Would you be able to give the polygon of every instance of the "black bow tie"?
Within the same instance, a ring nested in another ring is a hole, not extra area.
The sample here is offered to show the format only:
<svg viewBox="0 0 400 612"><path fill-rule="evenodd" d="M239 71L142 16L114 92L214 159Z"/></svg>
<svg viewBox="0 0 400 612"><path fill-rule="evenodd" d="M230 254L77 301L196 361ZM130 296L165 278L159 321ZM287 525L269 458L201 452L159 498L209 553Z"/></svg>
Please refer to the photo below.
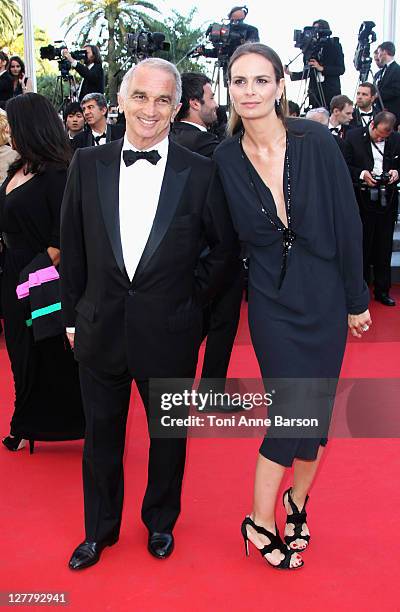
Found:
<svg viewBox="0 0 400 612"><path fill-rule="evenodd" d="M123 157L125 164L127 167L133 164L140 159L144 159L151 163L151 164L156 165L161 158L161 157L157 150L146 151L142 151L124 150L123 153Z"/></svg>
<svg viewBox="0 0 400 612"><path fill-rule="evenodd" d="M362 112L360 112L360 115L363 116L369 116L369 117L373 115L373 112L372 111L368 113Z"/></svg>
<svg viewBox="0 0 400 612"><path fill-rule="evenodd" d="M331 133L336 133L338 136L341 130L341 127L332 127L334 128L330 128Z"/></svg>
<svg viewBox="0 0 400 612"><path fill-rule="evenodd" d="M104 133L98 136L93 136L94 142L97 144L95 145L99 145L101 139L107 138L106 137L106 133Z"/></svg>

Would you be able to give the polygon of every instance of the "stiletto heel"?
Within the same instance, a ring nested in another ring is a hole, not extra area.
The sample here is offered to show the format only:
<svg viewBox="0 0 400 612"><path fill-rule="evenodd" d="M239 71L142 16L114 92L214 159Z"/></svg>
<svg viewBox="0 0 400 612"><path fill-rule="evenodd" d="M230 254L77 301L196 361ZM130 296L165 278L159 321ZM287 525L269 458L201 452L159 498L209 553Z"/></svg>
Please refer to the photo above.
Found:
<svg viewBox="0 0 400 612"><path fill-rule="evenodd" d="M294 502L291 495L291 487L283 493L283 504L285 508L285 495L288 495L288 502L292 510L292 514L287 514L286 523L293 525L294 533L292 536L285 535L284 538L285 542L290 549L291 550L295 550L299 552L303 552L308 547L310 539L310 534L302 535L303 525L307 523L307 513L305 509L309 496L307 495L301 512ZM297 538L306 541L306 545L302 548L293 549L291 545Z"/></svg>
<svg viewBox="0 0 400 612"><path fill-rule="evenodd" d="M247 526L252 527L257 533L268 537L270 543L257 550L260 550L261 555L270 566L276 569L291 569L289 570L299 569L305 564L296 551L292 550L285 546L279 534L277 526L275 524L276 534L269 531L260 526L256 525L252 519L247 516L242 523L241 530L245 545L246 555L249 556L249 550L248 543L249 539L247 530ZM276 549L280 551L285 557L276 565L270 562L266 556L267 554L271 553ZM299 565L291 565L291 559L296 554L300 561Z"/></svg>
<svg viewBox="0 0 400 612"><path fill-rule="evenodd" d="M32 455L34 452L34 445L35 441L31 439L29 439L29 446L30 454Z"/></svg>

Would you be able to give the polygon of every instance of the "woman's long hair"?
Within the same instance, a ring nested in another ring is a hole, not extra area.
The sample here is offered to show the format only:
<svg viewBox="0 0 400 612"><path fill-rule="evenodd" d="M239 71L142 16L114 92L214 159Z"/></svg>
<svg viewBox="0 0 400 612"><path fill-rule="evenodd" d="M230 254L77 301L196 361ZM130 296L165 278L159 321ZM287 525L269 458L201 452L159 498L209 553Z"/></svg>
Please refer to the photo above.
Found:
<svg viewBox="0 0 400 612"><path fill-rule="evenodd" d="M260 43L245 43L237 48L231 57L228 67L228 80L231 84L231 77L232 67L236 60L243 56L251 54L258 54L270 61L274 69L275 76L277 84L284 76L284 72L282 63L277 53L272 48ZM232 136L242 130L243 126L242 120L234 108L232 103L227 128L228 135ZM281 97L280 104L275 104L275 110L277 115L286 127L286 118L288 114L288 108L285 88Z"/></svg>
<svg viewBox="0 0 400 612"><path fill-rule="evenodd" d="M11 69L11 64L13 61L18 63L20 65L21 69L21 73L25 75L25 65L23 61L20 57L15 55L15 56L10 57L8 67L8 72L13 79L18 79L18 77L16 77L12 74Z"/></svg>
<svg viewBox="0 0 400 612"><path fill-rule="evenodd" d="M68 168L72 153L69 142L61 120L52 104L44 96L34 93L29 93L8 100L6 109L10 128L12 145L20 155L20 159L10 166L9 174L12 175L23 166L25 174L43 172L48 165L57 166L61 168Z"/></svg>

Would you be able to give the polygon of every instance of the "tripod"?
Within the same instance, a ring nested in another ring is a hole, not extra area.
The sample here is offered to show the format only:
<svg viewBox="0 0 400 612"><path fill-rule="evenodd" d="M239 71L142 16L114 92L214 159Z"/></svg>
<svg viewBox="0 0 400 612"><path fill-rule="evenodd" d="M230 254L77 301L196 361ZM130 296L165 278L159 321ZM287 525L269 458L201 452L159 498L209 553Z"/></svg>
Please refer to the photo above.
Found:
<svg viewBox="0 0 400 612"><path fill-rule="evenodd" d="M319 74L318 70L314 67L308 66L304 66L302 78L305 82L304 88L304 92L301 104L299 104L300 108L300 112L303 108L307 111L311 107L313 108L322 107L326 108L326 101L322 85L319 79ZM312 76L316 85L316 92L310 90L310 84L312 81ZM304 106L308 98L308 107ZM308 70L308 76L305 75Z"/></svg>
<svg viewBox="0 0 400 612"><path fill-rule="evenodd" d="M53 104L59 114L63 114L66 107L70 102L78 101L77 88L76 82L74 77L68 73L62 73L57 76L53 94Z"/></svg>
<svg viewBox="0 0 400 612"><path fill-rule="evenodd" d="M212 77L213 91L217 98L218 105L222 104L221 103L221 92L223 86L227 91L228 83L228 78L227 71L229 58L222 56L215 61ZM228 108L230 104L228 93L226 96L226 100Z"/></svg>

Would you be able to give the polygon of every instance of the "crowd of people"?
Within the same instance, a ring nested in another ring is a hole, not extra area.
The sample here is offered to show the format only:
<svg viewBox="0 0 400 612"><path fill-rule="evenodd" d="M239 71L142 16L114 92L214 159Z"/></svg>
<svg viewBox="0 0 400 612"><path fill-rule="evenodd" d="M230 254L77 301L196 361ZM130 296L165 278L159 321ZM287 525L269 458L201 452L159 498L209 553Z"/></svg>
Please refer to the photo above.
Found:
<svg viewBox="0 0 400 612"><path fill-rule="evenodd" d="M380 69L372 82L360 83L355 104L336 87L345 67L326 68L338 46L311 64L315 80L320 73L328 106L313 103L303 119L300 107L285 100L285 68L275 51L258 42L244 42L232 53L227 73L231 106L228 119L216 103L210 79L201 73L180 73L172 63L155 57L143 60L126 72L120 87L118 120L110 122L104 89L104 76L97 47L89 46L85 66L75 61L66 49L65 57L83 78L78 99L65 107L62 121L48 99L33 92L21 59L0 53L0 103L7 108L0 116L0 161L1 303L5 340L15 384L15 404L9 433L2 442L12 452L38 440L84 439L83 472L86 538L73 552L68 566L74 571L98 563L103 549L118 542L122 516L125 431L132 380L136 382L150 423L152 416L150 381L156 379L194 380L200 343L208 337L200 385L206 389L217 378L222 394L238 324L245 280L242 259L246 257L250 332L263 379L338 380L349 330L358 339L371 327L368 283L373 285L375 298L388 307L396 304L390 293L390 261L394 226L397 216L400 149L400 68L394 60L394 43L381 43L375 56ZM240 526L247 552L251 541L270 565L288 570L300 568L310 539L305 505L328 437L310 438L266 436L261 445L255 475L253 510ZM157 558L167 558L174 550L173 530L179 515L186 451L185 437L150 437L148 479L141 515L148 532L148 551ZM282 538L275 521L276 498L286 469L294 465L293 484L282 496L287 518ZM308 402L319 391L304 383ZM218 412L232 410L222 401ZM233 7L234 16L244 7Z"/></svg>

